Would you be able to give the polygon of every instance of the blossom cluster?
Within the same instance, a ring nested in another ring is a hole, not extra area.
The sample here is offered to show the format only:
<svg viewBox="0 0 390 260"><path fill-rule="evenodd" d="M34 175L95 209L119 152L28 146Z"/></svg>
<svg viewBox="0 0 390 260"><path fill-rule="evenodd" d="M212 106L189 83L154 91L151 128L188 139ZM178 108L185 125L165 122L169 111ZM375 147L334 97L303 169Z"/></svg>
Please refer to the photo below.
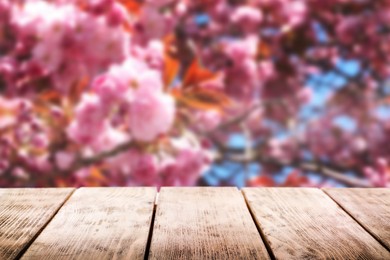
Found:
<svg viewBox="0 0 390 260"><path fill-rule="evenodd" d="M116 1L57 1L51 2L38 0L14 5L7 1L2 1L0 11L4 13L1 30L11 35L4 39L4 55L0 60L1 78L5 88L0 104L2 133L0 146L1 154L0 169L7 178L2 178L1 185L20 185L34 181L39 185L48 185L47 180L37 175L49 175L54 171L63 171L63 176L54 176L51 185L91 185L91 167L78 167L79 157L92 157L109 151L124 143L139 143L138 147L129 148L99 163L104 164L104 172L107 176L105 185L193 185L200 173L209 163L208 155L196 144L176 146L167 141L170 153L158 148L152 153L148 152L148 144L161 141L170 130L175 120L176 105L172 96L164 90L161 68L164 53L161 41L151 41L144 45L138 44L131 38L135 37L126 26L132 19L126 8Z"/></svg>
<svg viewBox="0 0 390 260"><path fill-rule="evenodd" d="M245 180L249 184L269 184L272 176L286 166L296 167L285 180L286 185L328 185L327 181L313 184L305 175L313 171L298 167L308 161L351 174L367 186L390 186L390 149L385 145L390 139L388 84L390 73L390 5L387 1L305 0L226 0L204 1L169 0L13 0L0 0L0 186L167 185L195 185L204 181L203 174L228 161L235 163L253 163L262 165L257 181ZM245 137L244 147L228 147L230 137L239 134ZM355 64L355 68L343 69L348 62ZM346 181L345 175L335 181ZM319 93L326 93L326 97L318 97Z"/></svg>

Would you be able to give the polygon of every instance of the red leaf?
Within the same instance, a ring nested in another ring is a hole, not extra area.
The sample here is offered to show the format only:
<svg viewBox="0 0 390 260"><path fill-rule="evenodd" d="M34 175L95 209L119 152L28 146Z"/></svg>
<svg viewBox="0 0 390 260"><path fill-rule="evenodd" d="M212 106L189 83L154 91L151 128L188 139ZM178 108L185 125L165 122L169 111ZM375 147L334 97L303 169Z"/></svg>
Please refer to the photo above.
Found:
<svg viewBox="0 0 390 260"><path fill-rule="evenodd" d="M271 177L263 175L258 177L257 177L248 181L248 186L261 187L270 187L275 186L275 182L274 181Z"/></svg>
<svg viewBox="0 0 390 260"><path fill-rule="evenodd" d="M186 72L183 82L183 88L186 88L198 85L202 82L207 81L213 79L218 75L204 68L200 65L199 61L195 59L189 67Z"/></svg>
<svg viewBox="0 0 390 260"><path fill-rule="evenodd" d="M60 102L62 97L61 93L56 90L49 90L42 92L39 96L39 100L45 102L55 103L59 103Z"/></svg>
<svg viewBox="0 0 390 260"><path fill-rule="evenodd" d="M88 186L99 186L103 185L108 182L107 178L104 175L100 168L96 166L92 166L89 170L89 175L85 181L85 184Z"/></svg>
<svg viewBox="0 0 390 260"><path fill-rule="evenodd" d="M302 176L298 171L292 171L287 177L283 186L292 187L300 186L305 185L310 185L309 180L306 176Z"/></svg>
<svg viewBox="0 0 390 260"><path fill-rule="evenodd" d="M257 57L260 58L268 58L270 57L272 53L271 54L271 49L269 45L264 42L260 42L257 47Z"/></svg>
<svg viewBox="0 0 390 260"><path fill-rule="evenodd" d="M76 83L72 85L69 95L70 95L70 99L74 102L77 102L81 96L82 94L86 89L88 87L89 79L88 77L84 77L80 79L76 82Z"/></svg>
<svg viewBox="0 0 390 260"><path fill-rule="evenodd" d="M230 99L226 96L224 92L216 90L200 88L195 88L183 91L180 89L174 89L171 93L176 99L176 100L189 107L197 109L209 110L211 109L220 110L230 104Z"/></svg>
<svg viewBox="0 0 390 260"><path fill-rule="evenodd" d="M5 116L12 116L14 114L14 110L2 107L0 107L0 117Z"/></svg>
<svg viewBox="0 0 390 260"><path fill-rule="evenodd" d="M180 63L177 59L173 58L170 54L165 54L164 61L164 65L163 78L164 84L167 88L171 84L177 75L179 71L180 67Z"/></svg>
<svg viewBox="0 0 390 260"><path fill-rule="evenodd" d="M139 13L142 6L142 2L138 0L118 0L127 10L128 12L133 14L137 14Z"/></svg>

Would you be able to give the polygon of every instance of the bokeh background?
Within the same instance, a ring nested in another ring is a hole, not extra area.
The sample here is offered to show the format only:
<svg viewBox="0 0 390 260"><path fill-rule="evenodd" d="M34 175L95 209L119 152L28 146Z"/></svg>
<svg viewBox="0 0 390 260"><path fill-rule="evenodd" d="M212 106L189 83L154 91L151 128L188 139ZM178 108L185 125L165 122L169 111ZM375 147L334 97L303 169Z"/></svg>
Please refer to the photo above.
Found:
<svg viewBox="0 0 390 260"><path fill-rule="evenodd" d="M390 187L390 2L385 0L202 0L196 1L178 0L0 0L0 187L123 186L293 186Z"/></svg>

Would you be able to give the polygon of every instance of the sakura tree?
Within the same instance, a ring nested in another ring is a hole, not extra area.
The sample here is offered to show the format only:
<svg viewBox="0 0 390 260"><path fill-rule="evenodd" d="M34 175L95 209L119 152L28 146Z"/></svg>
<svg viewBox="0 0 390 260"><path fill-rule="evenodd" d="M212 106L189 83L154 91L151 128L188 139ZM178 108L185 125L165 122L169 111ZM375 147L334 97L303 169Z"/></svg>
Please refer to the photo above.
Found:
<svg viewBox="0 0 390 260"><path fill-rule="evenodd" d="M338 185L370 187L390 186L390 112L389 107L390 83L390 2L383 0L196 0L0 0L0 186L24 186L211 185L237 185L237 175L245 185L317 186Z"/></svg>

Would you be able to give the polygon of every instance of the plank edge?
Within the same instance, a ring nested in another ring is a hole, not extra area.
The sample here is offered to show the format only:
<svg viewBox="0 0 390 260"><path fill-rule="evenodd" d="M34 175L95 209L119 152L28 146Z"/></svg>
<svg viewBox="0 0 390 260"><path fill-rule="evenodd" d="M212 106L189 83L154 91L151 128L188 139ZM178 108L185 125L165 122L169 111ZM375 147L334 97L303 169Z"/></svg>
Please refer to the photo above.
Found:
<svg viewBox="0 0 390 260"><path fill-rule="evenodd" d="M362 223L355 217L353 215L349 210L344 207L343 206L342 204L338 202L336 198L332 196L329 192L330 190L339 189L349 189L347 188L321 188L321 191L337 204L339 207L341 209L359 225L371 236L381 245L390 252L390 245L389 247L373 232L363 223Z"/></svg>
<svg viewBox="0 0 390 260"><path fill-rule="evenodd" d="M249 201L246 195L245 190L247 190L247 188L243 188L245 189L241 189L240 192L243 197L245 204L255 225L257 230L259 233L264 245L265 245L268 255L270 258L271 259L276 259L276 258L266 237L262 229L258 219L256 217L249 203Z"/></svg>
<svg viewBox="0 0 390 260"><path fill-rule="evenodd" d="M47 226L50 223L60 210L70 198L74 193L77 189L75 188L60 188L64 190L69 190L68 195L67 193L65 197L63 200L53 212L52 214L42 226L26 244L19 252L15 257L15 259L21 259L23 256L34 242ZM48 188L50 189L55 189L53 188ZM48 189L47 188L43 188L46 189Z"/></svg>

